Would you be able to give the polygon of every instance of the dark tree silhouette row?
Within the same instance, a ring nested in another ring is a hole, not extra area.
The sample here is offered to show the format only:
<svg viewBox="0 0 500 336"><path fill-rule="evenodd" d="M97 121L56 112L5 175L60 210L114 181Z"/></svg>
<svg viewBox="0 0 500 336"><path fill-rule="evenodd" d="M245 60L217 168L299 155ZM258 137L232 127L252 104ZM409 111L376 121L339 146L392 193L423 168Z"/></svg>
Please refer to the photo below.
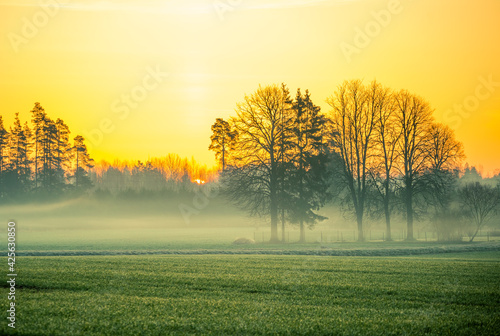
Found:
<svg viewBox="0 0 500 336"><path fill-rule="evenodd" d="M22 127L18 112L16 113L13 127L8 130L4 127L3 119L0 115L0 198L18 199L31 194L37 194L42 196L62 194L68 191L81 192L86 190L92 185L88 176L88 170L93 167L93 161L88 154L84 139L81 135L74 136L72 144L70 140L70 132L69 128L62 119L52 120L47 114L38 101L31 112L31 128L27 121Z"/></svg>
<svg viewBox="0 0 500 336"><path fill-rule="evenodd" d="M278 222L281 216L283 242L285 221L299 224L301 232L300 241L305 241L304 224L313 225L324 218L316 213L329 199L335 199L351 211L357 223L359 241L363 241L363 222L365 215L383 211L386 224L386 240L391 240L391 216L395 207L401 211L407 222L407 240L413 240L414 218L426 215L438 228L455 213L459 213L457 204L468 202L465 190L479 188L475 183L459 189L460 168L465 157L462 143L456 140L453 130L446 125L435 122L432 109L426 100L405 90L395 91L385 87L375 81L366 86L359 80L350 80L341 84L327 100L331 108L330 113L322 114L319 107L313 104L309 92L302 93L298 90L295 99L291 99L287 87L275 85L260 87L236 106L236 116L227 121L218 118L212 128L211 144L209 149L214 150L222 168L221 179L225 194L239 206L252 214L269 216L271 227L271 241L278 242ZM486 186L490 194L498 194L498 188ZM497 208L497 200L491 211Z"/></svg>

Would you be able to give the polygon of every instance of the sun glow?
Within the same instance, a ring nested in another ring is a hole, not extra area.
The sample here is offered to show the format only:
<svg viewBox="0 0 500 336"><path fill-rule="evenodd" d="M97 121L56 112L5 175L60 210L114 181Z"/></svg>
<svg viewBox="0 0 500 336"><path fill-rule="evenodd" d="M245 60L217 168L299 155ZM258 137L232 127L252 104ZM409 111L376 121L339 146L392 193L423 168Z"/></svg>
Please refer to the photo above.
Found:
<svg viewBox="0 0 500 336"><path fill-rule="evenodd" d="M306 0L289 1L279 0L230 1L226 0L145 1L131 0L126 2L90 0L76 0L58 7L41 6L37 0L15 1L0 0L0 30L5 38L0 41L0 90L3 94L2 108L5 126L11 125L17 111L22 122L29 121L33 104L38 101L52 117L63 119L71 128L71 136L102 133L102 140L89 144L89 153L96 160L143 160L175 153L183 157L194 157L211 167L214 163L214 154L208 151L210 128L216 118L229 118L238 102L257 88L259 84L286 83L291 91L309 89L315 103L328 113L329 108L325 101L343 80L354 78L375 79L394 89L407 89L430 101L438 120L453 127L452 121L460 117L460 127L455 127L458 139L463 142L469 164L484 165L485 172L491 173L500 168L500 156L491 155L491 150L500 147L498 112L500 97L500 68L497 61L500 57L500 47L493 32L500 31L500 1L471 2L421 1L401 1L401 12L385 19L389 0L332 1ZM479 77L492 78L491 95L473 110L454 114L450 120L446 114L475 94ZM129 113L117 113L112 103L126 96L134 98L128 105ZM152 80L144 80L150 73L147 68L169 73L156 86ZM348 61L340 48L343 42L355 46L356 52ZM367 27L380 27L376 34L365 31ZM151 89L141 96L142 87Z"/></svg>

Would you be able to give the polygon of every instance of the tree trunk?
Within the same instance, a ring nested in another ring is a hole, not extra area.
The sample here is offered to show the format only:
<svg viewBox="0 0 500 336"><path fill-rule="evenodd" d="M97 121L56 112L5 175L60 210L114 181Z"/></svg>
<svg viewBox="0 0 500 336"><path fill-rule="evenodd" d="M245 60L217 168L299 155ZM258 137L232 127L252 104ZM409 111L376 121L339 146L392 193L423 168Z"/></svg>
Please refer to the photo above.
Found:
<svg viewBox="0 0 500 336"><path fill-rule="evenodd" d="M391 234L391 220L390 216L389 197L386 190L386 194L384 198L384 208L386 223L386 241L392 241Z"/></svg>
<svg viewBox="0 0 500 336"><path fill-rule="evenodd" d="M276 201L275 199L271 199L271 237L270 242L274 243L279 242L278 235L278 228L277 230L278 224L277 226L278 220L278 211Z"/></svg>
<svg viewBox="0 0 500 336"><path fill-rule="evenodd" d="M222 140L222 172L226 171L225 170L225 133Z"/></svg>
<svg viewBox="0 0 500 336"><path fill-rule="evenodd" d="M305 232L304 223L302 219L300 221L300 236L299 243L304 243L306 242L305 237Z"/></svg>
<svg viewBox="0 0 500 336"><path fill-rule="evenodd" d="M285 210L283 209L281 209L281 219L282 229L281 227L282 235L282 241L284 244L285 240Z"/></svg>
<svg viewBox="0 0 500 336"><path fill-rule="evenodd" d="M357 211L357 220L358 238L358 242L362 242L364 241L363 228L363 211Z"/></svg>
<svg viewBox="0 0 500 336"><path fill-rule="evenodd" d="M474 238L475 238L479 231L481 226L479 225L476 230L472 237L471 237L469 241L470 243L473 242Z"/></svg>
<svg viewBox="0 0 500 336"><path fill-rule="evenodd" d="M270 206L271 228L271 235L270 242L274 243L279 242L278 235L278 190L278 180L276 163L273 149L271 147L270 156L271 171L270 174Z"/></svg>
<svg viewBox="0 0 500 336"><path fill-rule="evenodd" d="M413 220L414 222L413 213L413 196L412 187L410 183L406 188L407 188L406 206L407 222L407 235L406 240L409 241L413 241L415 240L413 234Z"/></svg>
<svg viewBox="0 0 500 336"><path fill-rule="evenodd" d="M279 242L278 233L278 202L277 183L278 179L277 178L276 170L273 153L271 153L271 164L270 189L270 206L271 228L271 235L270 242L276 243Z"/></svg>

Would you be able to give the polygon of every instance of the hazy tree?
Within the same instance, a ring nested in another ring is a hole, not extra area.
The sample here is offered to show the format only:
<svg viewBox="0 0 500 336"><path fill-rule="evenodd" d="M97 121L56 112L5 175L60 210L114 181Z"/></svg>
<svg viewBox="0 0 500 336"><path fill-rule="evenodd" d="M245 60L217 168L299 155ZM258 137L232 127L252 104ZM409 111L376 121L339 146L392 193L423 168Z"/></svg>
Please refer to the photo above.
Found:
<svg viewBox="0 0 500 336"><path fill-rule="evenodd" d="M475 166L471 167L467 164L466 165L462 176L460 179L460 184L463 185L470 183L482 182L483 180L481 173L479 173Z"/></svg>
<svg viewBox="0 0 500 336"><path fill-rule="evenodd" d="M428 103L421 98L404 90L395 95L396 110L396 127L401 128L401 135L398 142L397 147L399 162L398 169L402 177L403 187L403 199L406 210L407 228L407 240L413 240L414 204L414 197L418 190L416 186L418 180L428 166L429 140L429 134L431 125L433 121L432 111Z"/></svg>
<svg viewBox="0 0 500 336"><path fill-rule="evenodd" d="M478 182L476 183L470 183L459 189L459 194L461 202L461 206L465 214L465 216L473 221L475 226L475 231L469 240L472 242L479 231L484 225L494 214L500 204L500 192L499 187L494 187L482 184Z"/></svg>
<svg viewBox="0 0 500 336"><path fill-rule="evenodd" d="M421 189L420 195L423 199L422 206L425 210L425 214L427 215L434 226L438 234L438 240L445 240L458 239L460 234L461 224L459 220L459 210L456 206L457 200L457 193L459 174L459 169L427 169L417 181L416 188Z"/></svg>
<svg viewBox="0 0 500 336"><path fill-rule="evenodd" d="M349 193L356 217L358 232L358 240L363 242L363 219L368 186L367 182L376 139L376 130L378 119L377 111L369 107L369 96L368 91L360 80L350 80L340 85L333 96L326 100L333 109L331 113L333 142L335 147L343 162L343 171L344 181Z"/></svg>
<svg viewBox="0 0 500 336"><path fill-rule="evenodd" d="M87 174L87 170L93 167L93 159L91 159L87 151L87 148L84 142L84 138L78 134L74 139L74 146L72 147L75 163L74 177L75 181L75 189L85 189L91 186L91 182Z"/></svg>
<svg viewBox="0 0 500 336"><path fill-rule="evenodd" d="M289 174L291 182L287 191L292 195L289 206L292 222L298 223L300 228L300 242L305 242L305 223L312 227L317 221L327 219L315 213L326 202L328 185L326 175L326 165L328 157L323 148L327 146L323 141L322 133L327 119L320 114L320 107L313 104L308 90L302 95L299 88L292 106L292 118L290 122L291 130L289 140L289 148L288 155L292 164L288 170L283 170L283 174Z"/></svg>
<svg viewBox="0 0 500 336"><path fill-rule="evenodd" d="M62 186L65 185L65 172L69 169L70 165L71 147L69 136L70 132L69 127L65 124L63 120L57 119L55 123L56 130L55 153L55 167L54 167L57 178L57 183Z"/></svg>
<svg viewBox="0 0 500 336"><path fill-rule="evenodd" d="M456 195L458 184L460 165L465 156L462 143L456 140L453 130L447 126L442 124L434 123L430 127L428 133L428 140L425 147L427 152L428 167L417 182L416 187L422 190L422 195L425 200L425 206L438 232L439 239L453 239L458 238L460 226L460 221L456 220L458 209L452 206L456 199ZM455 227L452 224L451 218L455 219Z"/></svg>
<svg viewBox="0 0 500 336"><path fill-rule="evenodd" d="M211 137L210 136L211 142L209 149L215 151L216 159L220 161L222 168L223 173L226 169L227 159L227 152L234 148L236 142L237 136L237 132L231 128L231 125L226 121L221 118L217 118L215 123L211 127L213 133Z"/></svg>
<svg viewBox="0 0 500 336"><path fill-rule="evenodd" d="M280 124L280 118L286 103L286 95L282 87L276 85L260 86L253 94L245 97L244 101L238 104L236 110L237 115L234 119L235 129L239 135L234 151L234 166L230 167L224 177L223 183L225 187L226 194L233 200L237 200L239 205L254 214L270 214L271 228L271 242L278 242L278 236L277 228L279 199L279 177L280 137L284 134Z"/></svg>

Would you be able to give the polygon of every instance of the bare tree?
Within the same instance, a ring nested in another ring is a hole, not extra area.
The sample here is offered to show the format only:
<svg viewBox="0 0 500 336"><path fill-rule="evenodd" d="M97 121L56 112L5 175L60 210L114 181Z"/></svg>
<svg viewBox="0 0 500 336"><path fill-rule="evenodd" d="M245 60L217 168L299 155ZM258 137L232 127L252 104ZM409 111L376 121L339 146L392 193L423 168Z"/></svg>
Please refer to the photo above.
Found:
<svg viewBox="0 0 500 336"><path fill-rule="evenodd" d="M376 159L375 168L371 171L373 183L382 199L383 206L386 224L386 240L391 242L391 200L393 192L392 183L394 176L394 166L396 162L397 154L396 147L401 135L401 131L396 122L396 113L394 97L390 89L386 88L374 81L369 88L369 93L368 100L370 109L374 110L377 122L376 127Z"/></svg>
<svg viewBox="0 0 500 336"><path fill-rule="evenodd" d="M406 90L402 90L395 95L396 111L396 127L400 128L401 132L397 147L399 163L398 168L403 180L403 197L406 210L407 226L407 240L414 240L413 231L414 214L413 199L417 191L416 185L419 178L428 166L429 140L430 128L433 121L432 110L428 103L420 97L410 93Z"/></svg>
<svg viewBox="0 0 500 336"><path fill-rule="evenodd" d="M363 219L368 186L367 181L372 160L376 137L375 136L378 121L377 110L370 107L370 93L360 80L350 80L340 85L332 97L328 98L327 102L333 109L331 113L333 142L335 147L343 162L343 172L345 184L348 189L356 217L358 230L358 240L363 242Z"/></svg>
<svg viewBox="0 0 500 336"><path fill-rule="evenodd" d="M228 168L227 172L223 177L223 184L229 197L237 202L240 206L254 214L269 215L271 224L271 242L279 242L277 229L279 198L279 169L281 140L283 130L280 124L283 111L286 107L286 94L281 86L271 85L266 87L259 86L255 93L245 97L244 101L238 104L236 110L237 115L233 120L235 129L238 134L238 139L233 152L234 166Z"/></svg>
<svg viewBox="0 0 500 336"><path fill-rule="evenodd" d="M429 133L429 141L426 147L431 170L452 170L458 168L465 157L464 151L462 143L456 140L454 132L449 126L438 123L434 123L430 126Z"/></svg>
<svg viewBox="0 0 500 336"><path fill-rule="evenodd" d="M423 191L423 195L426 201L427 211L431 212L431 216L438 233L445 238L452 239L460 234L457 230L459 229L458 221L454 221L456 226L451 225L449 218L456 218L458 215L456 210L452 208L452 203L456 197L458 178L461 163L465 156L462 143L455 139L455 135L452 129L445 125L437 123L433 123L430 127L428 136L429 138L426 146L428 161L428 167L420 184Z"/></svg>
<svg viewBox="0 0 500 336"><path fill-rule="evenodd" d="M462 208L467 218L471 219L475 225L475 231L469 240L472 242L479 231L484 225L493 215L500 205L500 192L499 187L491 187L478 182L476 183L471 183L466 185L459 190L460 199Z"/></svg>

